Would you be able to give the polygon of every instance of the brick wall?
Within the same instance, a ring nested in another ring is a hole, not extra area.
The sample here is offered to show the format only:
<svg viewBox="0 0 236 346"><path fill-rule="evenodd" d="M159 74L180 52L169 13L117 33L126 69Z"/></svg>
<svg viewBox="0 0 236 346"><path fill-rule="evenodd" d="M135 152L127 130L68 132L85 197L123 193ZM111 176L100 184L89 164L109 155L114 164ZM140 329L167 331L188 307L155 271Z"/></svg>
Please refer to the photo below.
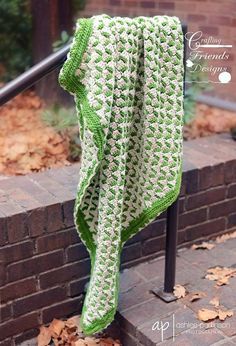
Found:
<svg viewBox="0 0 236 346"><path fill-rule="evenodd" d="M226 50L229 55L228 61L220 61L208 60L208 66L217 67L226 67L232 76L232 81L227 84L216 83L211 84L213 90L208 93L220 97L236 101L235 96L235 89L236 67L235 61L236 53L236 4L235 0L159 0L161 1L153 0L87 0L85 9L79 13L80 17L85 16L85 17L97 14L106 13L113 16L117 15L126 16L151 15L177 15L183 22L187 23L189 32L195 32L200 30L204 33L206 37L212 36L221 40L223 44L230 44L234 47ZM204 48L203 52L211 54L223 53L224 49L220 49ZM218 82L218 73L212 76L205 73L205 77L214 82Z"/></svg>
<svg viewBox="0 0 236 346"><path fill-rule="evenodd" d="M87 251L81 242L73 225L72 213L79 168L78 164L71 166L22 177L13 177L0 180L0 295L1 299L0 322L0 346L15 345L38 334L38 326L43 323L48 323L55 317L65 317L79 312L83 296L84 286L88 279L90 264ZM188 142L184 144L184 167L181 196L180 195L179 246L185 246L199 239L204 239L231 230L236 227L236 150L235 143L227 136L220 135ZM165 241L165 230L166 222L164 213L153 223L126 243L122 256L122 266L130 266L154 257L163 253Z"/></svg>

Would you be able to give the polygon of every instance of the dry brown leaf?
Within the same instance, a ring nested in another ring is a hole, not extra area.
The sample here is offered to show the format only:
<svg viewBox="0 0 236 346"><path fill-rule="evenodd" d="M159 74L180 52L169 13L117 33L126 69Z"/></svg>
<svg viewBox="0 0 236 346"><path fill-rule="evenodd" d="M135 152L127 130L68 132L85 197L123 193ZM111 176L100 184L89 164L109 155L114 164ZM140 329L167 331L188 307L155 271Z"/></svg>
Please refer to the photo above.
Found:
<svg viewBox="0 0 236 346"><path fill-rule="evenodd" d="M214 297L210 300L209 304L210 304L216 307L219 307L220 303L219 301L219 297Z"/></svg>
<svg viewBox="0 0 236 346"><path fill-rule="evenodd" d="M235 112L231 112L226 110L224 110L206 105L201 104L197 104L196 111L196 116L191 123L184 126L184 139L193 139L199 137L208 136L214 133L229 132L231 128L236 126L236 121Z"/></svg>
<svg viewBox="0 0 236 346"><path fill-rule="evenodd" d="M178 284L174 286L174 292L173 292L176 298L177 297L179 299L185 297L187 292L186 293L186 288L183 286Z"/></svg>
<svg viewBox="0 0 236 346"><path fill-rule="evenodd" d="M209 268L207 271L207 275L204 277L212 281L217 281L217 285L220 286L227 284L228 284L230 278L236 275L236 268L221 267L217 266L213 268Z"/></svg>
<svg viewBox="0 0 236 346"><path fill-rule="evenodd" d="M55 338L56 338L60 335L62 331L65 326L65 325L64 321L63 321L56 319L52 319L54 320L50 323L49 327L48 327L50 331L52 336Z"/></svg>
<svg viewBox="0 0 236 346"><path fill-rule="evenodd" d="M233 311L231 310L223 310L219 309L218 312L218 316L221 321L223 321L228 317L234 316L233 315Z"/></svg>
<svg viewBox="0 0 236 346"><path fill-rule="evenodd" d="M49 329L50 328L44 327L46 326L41 326L40 328L40 332L38 336L37 337L38 346L46 346L50 343L51 339L51 333Z"/></svg>
<svg viewBox="0 0 236 346"><path fill-rule="evenodd" d="M87 346L86 342L82 339L78 339L80 340L75 341L74 346Z"/></svg>
<svg viewBox="0 0 236 346"><path fill-rule="evenodd" d="M70 318L65 321L65 325L70 328L70 327L74 327L75 326L79 327L80 323L80 315L76 315Z"/></svg>
<svg viewBox="0 0 236 346"><path fill-rule="evenodd" d="M99 344L99 342L100 340L93 337L85 337L84 341L85 341L87 346L98 346Z"/></svg>
<svg viewBox="0 0 236 346"><path fill-rule="evenodd" d="M202 298L206 296L207 295L203 292L199 291L195 292L192 292L187 295L188 300L191 302L193 302Z"/></svg>
<svg viewBox="0 0 236 346"><path fill-rule="evenodd" d="M203 242L200 244L196 244L192 245L191 249L192 248L194 250L203 249L203 250L205 249L210 250L214 248L215 246L216 245L208 242Z"/></svg>
<svg viewBox="0 0 236 346"><path fill-rule="evenodd" d="M228 240L231 239L236 238L236 231L233 231L235 232L223 234L222 236L218 236L216 239L216 243L223 243Z"/></svg>
<svg viewBox="0 0 236 346"><path fill-rule="evenodd" d="M52 128L47 126L42 122L41 115L43 105L40 99L31 92L23 92L0 109L0 131L1 135L0 140L0 173L9 175L26 174L32 171L42 171L47 168L63 166L68 163L67 159L69 156L69 137L60 135Z"/></svg>
<svg viewBox="0 0 236 346"><path fill-rule="evenodd" d="M101 338L100 341L100 345L98 346L113 346L114 344L114 340L110 338Z"/></svg>
<svg viewBox="0 0 236 346"><path fill-rule="evenodd" d="M198 319L205 322L216 318L218 317L218 313L217 311L204 308L203 308L199 310L198 309L198 313L197 315Z"/></svg>

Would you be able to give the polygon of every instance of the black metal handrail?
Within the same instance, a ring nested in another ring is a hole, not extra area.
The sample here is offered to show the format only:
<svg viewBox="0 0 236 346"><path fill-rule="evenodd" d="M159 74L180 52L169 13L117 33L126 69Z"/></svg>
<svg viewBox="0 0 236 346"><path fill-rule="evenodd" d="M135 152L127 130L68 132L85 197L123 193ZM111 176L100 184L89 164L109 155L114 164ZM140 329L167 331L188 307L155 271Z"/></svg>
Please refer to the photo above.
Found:
<svg viewBox="0 0 236 346"><path fill-rule="evenodd" d="M30 87L37 82L42 78L54 70L62 65L66 59L67 54L70 48L70 43L61 49L44 59L22 74L18 77L13 80L0 89L0 106L13 98L18 94L26 89Z"/></svg>

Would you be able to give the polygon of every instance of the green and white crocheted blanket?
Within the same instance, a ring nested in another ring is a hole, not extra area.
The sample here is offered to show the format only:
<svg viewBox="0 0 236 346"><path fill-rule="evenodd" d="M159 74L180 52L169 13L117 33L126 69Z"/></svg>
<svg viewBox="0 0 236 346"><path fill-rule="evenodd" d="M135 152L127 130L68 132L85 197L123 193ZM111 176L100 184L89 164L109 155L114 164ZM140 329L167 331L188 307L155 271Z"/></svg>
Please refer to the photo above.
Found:
<svg viewBox="0 0 236 346"><path fill-rule="evenodd" d="M151 222L177 198L180 188L182 165L183 78L183 35L179 18L165 16L126 18L117 17L112 18L107 15L99 15L88 19L79 19L73 41L67 59L60 72L59 79L60 85L75 97L82 147L81 167L74 213L76 228L90 255L91 261L91 276L82 312L81 323L84 333L90 334L100 331L110 324L114 317L117 307L119 284L119 271L121 251L125 242Z"/></svg>

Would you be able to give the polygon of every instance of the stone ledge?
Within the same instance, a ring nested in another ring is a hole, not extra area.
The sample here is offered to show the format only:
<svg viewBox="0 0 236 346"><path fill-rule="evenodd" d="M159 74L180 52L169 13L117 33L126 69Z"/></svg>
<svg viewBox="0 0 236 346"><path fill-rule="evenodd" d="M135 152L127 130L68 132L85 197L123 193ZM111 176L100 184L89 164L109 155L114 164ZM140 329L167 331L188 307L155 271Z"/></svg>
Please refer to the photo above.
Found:
<svg viewBox="0 0 236 346"><path fill-rule="evenodd" d="M37 334L37 327L42 323L47 323L51 317L65 317L80 311L85 284L88 280L90 269L90 263L86 249L80 240L74 226L73 219L73 208L79 171L79 164L25 176L1 178L0 183L0 275L1 284L0 293L2 302L1 311L0 342L3 334L9 341L8 345L17 344ZM184 161L182 185L180 199L180 212L178 236L179 246L185 246L199 239L205 239L230 230L236 226L236 143L227 135L220 135L195 140L184 143ZM122 268L130 267L163 254L165 242L166 213L162 213L158 219L128 241L122 253ZM48 301L42 301L36 297L44 297L48 290L57 292L57 299L50 293ZM24 305L24 309L16 308Z"/></svg>

